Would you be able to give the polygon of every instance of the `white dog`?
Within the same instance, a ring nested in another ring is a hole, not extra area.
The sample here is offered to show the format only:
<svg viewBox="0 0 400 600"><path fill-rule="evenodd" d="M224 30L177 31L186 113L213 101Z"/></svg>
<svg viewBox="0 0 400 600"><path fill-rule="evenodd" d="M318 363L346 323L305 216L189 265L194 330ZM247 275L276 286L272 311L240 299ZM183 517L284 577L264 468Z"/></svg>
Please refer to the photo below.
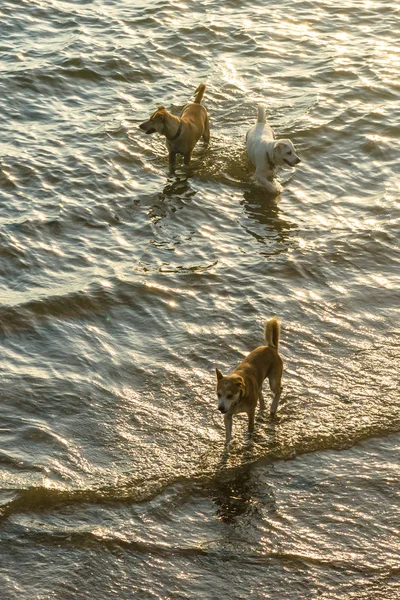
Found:
<svg viewBox="0 0 400 600"><path fill-rule="evenodd" d="M300 162L300 158L296 155L293 143L287 139L276 140L273 130L266 122L265 109L259 105L257 123L246 133L246 142L248 157L251 162L256 169L255 176L258 182L262 184L269 192L276 194L283 190L279 183L273 181L275 173L276 167L283 164L294 166Z"/></svg>

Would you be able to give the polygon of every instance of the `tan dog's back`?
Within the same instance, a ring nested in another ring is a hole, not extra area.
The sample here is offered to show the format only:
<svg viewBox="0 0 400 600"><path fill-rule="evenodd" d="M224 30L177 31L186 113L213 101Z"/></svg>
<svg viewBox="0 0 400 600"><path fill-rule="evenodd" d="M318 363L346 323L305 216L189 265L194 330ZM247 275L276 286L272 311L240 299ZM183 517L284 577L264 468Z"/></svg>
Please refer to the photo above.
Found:
<svg viewBox="0 0 400 600"><path fill-rule="evenodd" d="M207 112L204 106L200 104L194 103L187 103L183 109L181 115L181 119L184 125L189 125L192 130L191 132L192 138L189 144L194 146L203 134L205 129L207 117Z"/></svg>

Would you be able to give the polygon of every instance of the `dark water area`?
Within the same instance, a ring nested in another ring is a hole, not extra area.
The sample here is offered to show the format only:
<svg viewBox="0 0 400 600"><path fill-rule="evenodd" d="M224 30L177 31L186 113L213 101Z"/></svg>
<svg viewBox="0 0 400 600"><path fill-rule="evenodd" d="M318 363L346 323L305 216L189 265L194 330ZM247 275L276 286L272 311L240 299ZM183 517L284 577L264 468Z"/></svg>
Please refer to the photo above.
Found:
<svg viewBox="0 0 400 600"><path fill-rule="evenodd" d="M368 599L400 599L399 498L400 235L398 7L388 2L284 2L261 5L213 0L169 2L3 0L0 4L0 92L1 96L0 191L2 410L0 444L1 598L5 600L130 599ZM246 436L246 418L236 417L231 451L224 455L224 428L216 407L215 366L226 373L263 340L263 322L275 314L282 320L281 349L284 365L282 404L274 421L259 413L253 438ZM161 104L177 115L202 80L208 83L204 99L211 121L211 146L197 145L189 168L170 174L163 138L144 135L137 126ZM277 136L291 138L302 162L277 174L284 191L274 202L256 183L245 154L245 133L255 121L258 104L263 104Z"/></svg>

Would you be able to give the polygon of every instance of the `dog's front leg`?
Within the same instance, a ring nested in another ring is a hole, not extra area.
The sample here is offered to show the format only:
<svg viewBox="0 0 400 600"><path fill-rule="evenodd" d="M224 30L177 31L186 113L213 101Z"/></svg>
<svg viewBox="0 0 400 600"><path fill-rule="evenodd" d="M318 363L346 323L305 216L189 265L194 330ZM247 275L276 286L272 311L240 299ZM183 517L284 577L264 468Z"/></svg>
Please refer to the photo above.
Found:
<svg viewBox="0 0 400 600"><path fill-rule="evenodd" d="M255 413L255 409L248 412L248 431L249 433L253 433L254 429Z"/></svg>
<svg viewBox="0 0 400 600"><path fill-rule="evenodd" d="M276 195L283 190L276 187L278 186L276 185L267 179L263 174L259 173L256 172L255 177L256 175L256 180L266 189L268 193Z"/></svg>
<svg viewBox="0 0 400 600"><path fill-rule="evenodd" d="M229 445L231 439L232 431L232 415L225 414L224 416L224 420L226 433L226 445Z"/></svg>
<svg viewBox="0 0 400 600"><path fill-rule="evenodd" d="M189 165L191 158L191 153L189 152L190 153L185 153L184 156L184 163L186 166Z"/></svg>
<svg viewBox="0 0 400 600"><path fill-rule="evenodd" d="M171 151L169 154L169 163L170 171L173 172L174 172L176 159L176 152Z"/></svg>

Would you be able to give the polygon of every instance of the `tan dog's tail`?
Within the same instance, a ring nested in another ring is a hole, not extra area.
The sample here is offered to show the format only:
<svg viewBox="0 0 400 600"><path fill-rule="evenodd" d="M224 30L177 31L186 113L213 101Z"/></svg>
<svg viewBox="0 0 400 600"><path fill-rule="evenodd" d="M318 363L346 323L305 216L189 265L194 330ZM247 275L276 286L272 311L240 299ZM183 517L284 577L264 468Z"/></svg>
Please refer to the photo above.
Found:
<svg viewBox="0 0 400 600"><path fill-rule="evenodd" d="M280 335L280 321L275 317L265 322L265 328L264 332L265 336L265 340L268 347L272 347L278 350Z"/></svg>
<svg viewBox="0 0 400 600"><path fill-rule="evenodd" d="M258 105L258 114L257 123L265 123L266 121L266 115L264 106Z"/></svg>
<svg viewBox="0 0 400 600"><path fill-rule="evenodd" d="M194 103L198 103L200 104L203 98L205 92L206 86L206 84L205 83L201 83L197 88L195 91Z"/></svg>

